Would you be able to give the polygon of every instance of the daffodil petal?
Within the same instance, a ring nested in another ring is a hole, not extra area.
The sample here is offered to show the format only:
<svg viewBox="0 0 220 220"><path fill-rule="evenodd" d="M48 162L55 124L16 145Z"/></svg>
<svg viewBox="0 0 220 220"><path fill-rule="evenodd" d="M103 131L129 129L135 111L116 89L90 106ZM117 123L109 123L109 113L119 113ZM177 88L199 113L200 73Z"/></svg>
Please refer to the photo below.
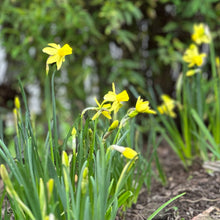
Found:
<svg viewBox="0 0 220 220"><path fill-rule="evenodd" d="M113 93L115 93L115 85L113 81L112 86Z"/></svg>
<svg viewBox="0 0 220 220"><path fill-rule="evenodd" d="M59 58L60 57L56 54L52 56L49 56L47 60L47 64L51 64L57 62L57 61Z"/></svg>
<svg viewBox="0 0 220 220"><path fill-rule="evenodd" d="M111 104L104 104L102 107L102 108L109 109L111 106Z"/></svg>
<svg viewBox="0 0 220 220"><path fill-rule="evenodd" d="M50 55L55 55L57 53L57 49L49 47L45 47L45 49L44 47L42 51L47 54Z"/></svg>
<svg viewBox="0 0 220 220"><path fill-rule="evenodd" d="M106 118L111 119L111 116L109 112L107 111L102 111L102 113Z"/></svg>
<svg viewBox="0 0 220 220"><path fill-rule="evenodd" d="M94 120L98 118L101 113L99 110L92 118L92 120Z"/></svg>
<svg viewBox="0 0 220 220"><path fill-rule="evenodd" d="M59 58L56 62L57 66L57 70L59 70L60 69L63 62L63 57L59 57Z"/></svg>
<svg viewBox="0 0 220 220"><path fill-rule="evenodd" d="M60 49L61 48L59 44L52 43L48 43L48 45L56 49Z"/></svg>
<svg viewBox="0 0 220 220"><path fill-rule="evenodd" d="M123 91L117 95L116 94L117 101L121 102L122 101L128 101L129 99L129 98L128 94L126 90Z"/></svg>
<svg viewBox="0 0 220 220"><path fill-rule="evenodd" d="M98 106L98 107L102 107L101 106L97 99L95 97L95 101Z"/></svg>
<svg viewBox="0 0 220 220"><path fill-rule="evenodd" d="M104 96L104 98L105 100L110 102L114 102L116 99L116 94L114 92L110 91Z"/></svg>
<svg viewBox="0 0 220 220"><path fill-rule="evenodd" d="M72 54L72 48L67 44L66 43L63 47L58 50L58 52L60 55L60 56L64 57L64 56Z"/></svg>
<svg viewBox="0 0 220 220"><path fill-rule="evenodd" d="M125 147L124 151L122 153L125 157L129 159L133 159L138 153L134 150L132 148L126 147Z"/></svg>
<svg viewBox="0 0 220 220"><path fill-rule="evenodd" d="M110 111L114 111L116 114L120 108L122 105L122 103L121 105L118 101L114 101L116 102L113 102L112 106L110 110Z"/></svg>
<svg viewBox="0 0 220 220"><path fill-rule="evenodd" d="M151 109L146 110L144 113L153 114L157 114L157 112Z"/></svg>

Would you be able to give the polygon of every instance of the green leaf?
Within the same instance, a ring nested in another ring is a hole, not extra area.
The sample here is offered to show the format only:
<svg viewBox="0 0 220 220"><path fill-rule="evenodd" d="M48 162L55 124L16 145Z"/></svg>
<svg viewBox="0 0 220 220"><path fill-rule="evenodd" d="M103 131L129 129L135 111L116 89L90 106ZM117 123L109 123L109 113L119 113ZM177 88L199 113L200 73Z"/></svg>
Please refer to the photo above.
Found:
<svg viewBox="0 0 220 220"><path fill-rule="evenodd" d="M176 197L173 198L168 201L162 205L151 215L147 218L147 220L151 220L163 209L172 202L182 196L186 194L185 192L181 194L176 196Z"/></svg>
<svg viewBox="0 0 220 220"><path fill-rule="evenodd" d="M132 191L127 191L125 192L121 195L120 196L118 200L118 207L120 207L124 204L126 203L127 199L133 196L133 195Z"/></svg>

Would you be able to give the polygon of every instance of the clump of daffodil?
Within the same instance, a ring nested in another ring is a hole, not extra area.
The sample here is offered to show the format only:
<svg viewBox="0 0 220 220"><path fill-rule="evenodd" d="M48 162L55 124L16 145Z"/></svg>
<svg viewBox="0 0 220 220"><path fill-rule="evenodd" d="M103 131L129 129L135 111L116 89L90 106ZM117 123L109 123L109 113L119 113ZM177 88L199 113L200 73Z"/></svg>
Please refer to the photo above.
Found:
<svg viewBox="0 0 220 220"><path fill-rule="evenodd" d="M176 113L174 112L175 104L175 100L174 100L167 95L162 95L161 98L163 102L160 106L157 107L157 108L160 113L161 114L165 114L170 116L170 117L174 118L176 117Z"/></svg>
<svg viewBox="0 0 220 220"><path fill-rule="evenodd" d="M110 147L115 150L123 154L123 156L129 159L132 159L138 155L138 153L134 150L132 148L120 146L118 145L111 145Z"/></svg>
<svg viewBox="0 0 220 220"><path fill-rule="evenodd" d="M129 100L129 98L128 94L126 90L123 90L121 93L117 94L116 93L115 89L115 85L116 84L112 83L112 91L109 91L104 97L105 102L112 102L111 111L112 111L113 109L116 114L121 106L122 106L121 102L124 102Z"/></svg>
<svg viewBox="0 0 220 220"><path fill-rule="evenodd" d="M49 47L44 47L42 51L47 54L50 55L47 60L46 63L46 73L48 73L49 69L49 64L51 64L56 63L57 69L58 70L60 69L62 64L65 60L65 56L68 55L72 54L72 48L67 44L66 44L62 47L58 44L52 43L48 43Z"/></svg>
<svg viewBox="0 0 220 220"><path fill-rule="evenodd" d="M204 23L199 23L201 24L195 24L193 27L194 31L192 35L192 39L195 43L199 45L203 43L207 43L207 44L211 42L211 38L210 33L208 29L208 26L203 24Z"/></svg>
<svg viewBox="0 0 220 220"><path fill-rule="evenodd" d="M188 67L192 67L196 65L197 66L199 67L202 66L204 58L206 57L206 54L205 53L201 53L200 55L198 48L195 44L191 44L190 46L185 52L183 56L183 60L187 63L188 63Z"/></svg>
<svg viewBox="0 0 220 220"><path fill-rule="evenodd" d="M155 111L151 109L150 110L149 101L143 101L143 99L141 99L140 95L137 100L135 108L131 109L128 114L129 118L130 116L131 118L136 116L137 114L141 113L156 114L156 111Z"/></svg>
<svg viewBox="0 0 220 220"><path fill-rule="evenodd" d="M15 202L19 205L18 208L24 217L25 217L24 212L31 218L29 219L35 219L31 211L28 207L21 199L17 193L14 187L12 182L11 181L7 170L5 166L6 165L1 164L0 169L0 175L4 183L5 188L10 197L12 198L14 202Z"/></svg>

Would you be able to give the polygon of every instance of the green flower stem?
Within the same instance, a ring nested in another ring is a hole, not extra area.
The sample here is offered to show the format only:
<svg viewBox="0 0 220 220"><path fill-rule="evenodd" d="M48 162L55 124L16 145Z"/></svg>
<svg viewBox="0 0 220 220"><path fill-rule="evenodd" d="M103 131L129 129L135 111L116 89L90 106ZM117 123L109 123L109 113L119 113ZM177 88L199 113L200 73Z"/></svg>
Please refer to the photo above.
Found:
<svg viewBox="0 0 220 220"><path fill-rule="evenodd" d="M197 99L197 103L196 101L197 106L197 110L200 117L203 118L203 114L202 103L202 97L203 93L202 95L201 82L201 75L202 74L198 73L196 75L196 87L197 95L196 93Z"/></svg>
<svg viewBox="0 0 220 220"><path fill-rule="evenodd" d="M182 149L186 157L186 158L191 159L192 155L191 154L191 140L189 128L189 109L190 106L188 106L189 103L187 101L189 89L189 85L188 80L185 76L185 74L184 73L183 80L183 114L183 133L185 141L185 147Z"/></svg>
<svg viewBox="0 0 220 220"><path fill-rule="evenodd" d="M54 157L53 146L53 142L51 126L50 118L51 112L51 108L50 99L51 101L50 85L49 74L46 75L45 86L45 105L46 115L48 122L49 141L50 149L51 159L54 165ZM47 163L46 164L47 166Z"/></svg>
<svg viewBox="0 0 220 220"><path fill-rule="evenodd" d="M215 82L216 79L216 83L214 85L214 90L216 101L216 113L215 126L213 126L213 131L215 140L217 144L220 144L220 110L220 103L219 86L219 78L217 77L217 73L215 61L215 56L214 45L213 40L210 44L210 56L211 62L212 76Z"/></svg>
<svg viewBox="0 0 220 220"><path fill-rule="evenodd" d="M203 90L201 88L201 84L202 86L201 80L202 78L200 73L197 73L196 76L196 82L195 80L196 86L196 102L197 106L196 107L199 117L203 120ZM201 154L201 156L205 159L203 160L207 160L207 149L203 147L204 145L201 140L202 139L198 138L196 138L196 140L195 144L197 144L197 150L199 150ZM202 135L201 129L202 128L198 127L197 133L199 137ZM193 130L195 130L194 128Z"/></svg>
<svg viewBox="0 0 220 220"><path fill-rule="evenodd" d="M54 143L54 149L56 153L55 154L55 160L58 161L59 155L57 155L58 153L58 134L57 127L56 110L56 101L55 96L54 83L54 79L56 71L57 70L54 70L52 76L51 81L51 85L52 101L53 117L53 127Z"/></svg>
<svg viewBox="0 0 220 220"><path fill-rule="evenodd" d="M51 159L54 165L54 157L53 142L52 132L50 120L48 117L48 124L49 138L50 149Z"/></svg>
<svg viewBox="0 0 220 220"><path fill-rule="evenodd" d="M120 125L119 128L117 132L112 145L116 144L117 141L121 130L122 128Z"/></svg>
<svg viewBox="0 0 220 220"><path fill-rule="evenodd" d="M92 170L93 170L92 166L93 154L95 146L95 139L97 127L98 120L96 119L95 118L94 128L93 135L92 144L90 146L88 160L89 175L90 177L93 173Z"/></svg>
<svg viewBox="0 0 220 220"><path fill-rule="evenodd" d="M116 144L118 140L120 133L120 132L122 128L130 118L129 116L125 115L121 120L119 127L113 142L112 145Z"/></svg>
<svg viewBox="0 0 220 220"><path fill-rule="evenodd" d="M78 151L77 157L78 163L78 170L81 170L82 169L82 165L83 151L83 130L84 132L83 126L83 122L84 118L83 120L83 115L81 115L80 130L79 146Z"/></svg>

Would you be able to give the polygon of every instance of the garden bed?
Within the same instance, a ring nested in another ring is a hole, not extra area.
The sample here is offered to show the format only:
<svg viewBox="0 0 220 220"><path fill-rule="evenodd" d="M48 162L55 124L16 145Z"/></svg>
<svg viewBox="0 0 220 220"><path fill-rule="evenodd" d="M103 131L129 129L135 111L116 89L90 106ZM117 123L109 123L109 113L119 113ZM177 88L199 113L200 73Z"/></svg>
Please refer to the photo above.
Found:
<svg viewBox="0 0 220 220"><path fill-rule="evenodd" d="M150 194L145 189L140 194L138 202L129 209L123 219L128 220L142 220L146 219L161 205L170 199L181 193L185 192L187 194L173 202L158 214L154 219L168 219L173 220L182 219L186 220L190 219L197 220L205 220L220 219L220 170L209 174L203 167L201 162L197 159L187 172L183 167L179 159L174 154L169 147L161 146L158 150L159 157L167 177L167 183L166 187L155 181L152 184L152 188ZM117 217L121 220L123 217Z"/></svg>

